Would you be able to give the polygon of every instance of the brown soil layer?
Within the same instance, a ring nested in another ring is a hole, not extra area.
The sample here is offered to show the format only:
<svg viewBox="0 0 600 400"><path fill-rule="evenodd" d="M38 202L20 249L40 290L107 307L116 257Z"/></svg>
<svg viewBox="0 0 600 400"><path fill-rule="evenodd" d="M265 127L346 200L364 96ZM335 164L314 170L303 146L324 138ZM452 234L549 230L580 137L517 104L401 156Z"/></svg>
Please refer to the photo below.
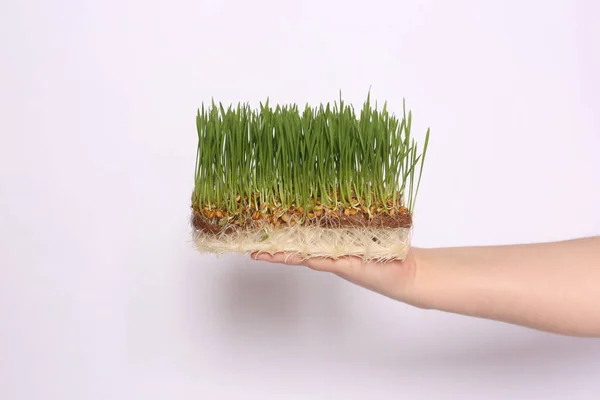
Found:
<svg viewBox="0 0 600 400"><path fill-rule="evenodd" d="M407 208L399 205L394 206L390 200L385 204L380 204L367 208L358 204L352 207L341 207L334 209L319 207L307 212L301 208L290 208L286 210L263 206L258 209L251 207L242 207L234 213L228 214L227 210L206 206L202 208L192 206L193 210L191 220L192 226L197 230L207 233L227 233L242 229L260 228L268 224L276 228L296 225L329 228L367 227L372 228L410 228L412 224L412 216Z"/></svg>

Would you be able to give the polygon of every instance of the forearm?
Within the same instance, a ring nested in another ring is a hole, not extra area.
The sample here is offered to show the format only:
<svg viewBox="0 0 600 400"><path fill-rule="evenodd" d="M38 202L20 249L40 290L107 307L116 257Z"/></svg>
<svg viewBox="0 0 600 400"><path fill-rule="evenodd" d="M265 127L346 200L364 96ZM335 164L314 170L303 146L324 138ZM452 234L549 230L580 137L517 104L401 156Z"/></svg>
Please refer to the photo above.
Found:
<svg viewBox="0 0 600 400"><path fill-rule="evenodd" d="M420 307L429 308L507 322L558 333L583 336L600 336L600 237L560 242L524 245L427 249L416 250L418 268L415 276L413 302Z"/></svg>

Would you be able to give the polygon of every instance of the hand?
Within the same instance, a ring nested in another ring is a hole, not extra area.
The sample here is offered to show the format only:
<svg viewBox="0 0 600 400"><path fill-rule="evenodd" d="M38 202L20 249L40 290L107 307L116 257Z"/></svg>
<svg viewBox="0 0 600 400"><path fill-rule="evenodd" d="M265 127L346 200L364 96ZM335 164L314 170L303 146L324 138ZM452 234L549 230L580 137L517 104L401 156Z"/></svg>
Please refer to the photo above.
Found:
<svg viewBox="0 0 600 400"><path fill-rule="evenodd" d="M363 262L359 257L347 257L338 259L316 258L304 260L286 253L268 254L253 254L251 258L277 263L307 266L313 270L333 273L355 284L399 301L424 309L430 309L501 321L555 333L600 338L600 236L550 243L425 249L412 247L405 261L377 262Z"/></svg>
<svg viewBox="0 0 600 400"><path fill-rule="evenodd" d="M273 255L266 253L255 253L251 254L252 259L284 264L305 266L317 271L332 273L350 282L393 299L414 305L419 306L416 294L416 278L418 265L417 258L418 249L412 248L404 261L396 261L378 262L372 261L364 263L360 257L345 257L337 259L320 257L303 260L300 257L284 253L277 253Z"/></svg>

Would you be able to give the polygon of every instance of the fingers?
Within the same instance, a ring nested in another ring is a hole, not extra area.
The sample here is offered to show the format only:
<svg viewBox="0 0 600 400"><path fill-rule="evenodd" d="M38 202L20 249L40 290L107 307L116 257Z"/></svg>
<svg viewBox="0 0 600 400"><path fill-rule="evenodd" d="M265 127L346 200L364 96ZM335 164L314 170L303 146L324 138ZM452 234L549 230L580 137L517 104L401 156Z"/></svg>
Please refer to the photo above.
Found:
<svg viewBox="0 0 600 400"><path fill-rule="evenodd" d="M361 259L357 257L343 257L338 259L334 259L325 257L312 257L308 259L302 259L302 258L292 254L282 252L271 255L267 253L252 253L252 259L265 261L275 263L279 263L289 265L302 265L318 271L330 272L337 274L351 275L361 269L363 265L363 263Z"/></svg>
<svg viewBox="0 0 600 400"><path fill-rule="evenodd" d="M282 253L276 253L272 255L268 253L262 253L256 252L251 254L251 258L257 260L265 261L273 263L279 263L289 265L304 265L301 258L292 254L285 253L281 252Z"/></svg>
<svg viewBox="0 0 600 400"><path fill-rule="evenodd" d="M314 270L332 273L350 282L362 287L402 301L406 300L406 296L415 279L416 265L415 259L412 255L403 261L378 262L374 261L364 262L362 258L353 256L342 257L337 259L322 257L315 257L304 259L290 253L281 252L276 254L260 253L252 253L252 259L289 265L299 265L306 266Z"/></svg>
<svg viewBox="0 0 600 400"><path fill-rule="evenodd" d="M311 258L305 261L305 265L315 270L334 273L339 275L342 274L347 276L356 274L361 269L364 264L360 258L348 256L336 259L328 258Z"/></svg>

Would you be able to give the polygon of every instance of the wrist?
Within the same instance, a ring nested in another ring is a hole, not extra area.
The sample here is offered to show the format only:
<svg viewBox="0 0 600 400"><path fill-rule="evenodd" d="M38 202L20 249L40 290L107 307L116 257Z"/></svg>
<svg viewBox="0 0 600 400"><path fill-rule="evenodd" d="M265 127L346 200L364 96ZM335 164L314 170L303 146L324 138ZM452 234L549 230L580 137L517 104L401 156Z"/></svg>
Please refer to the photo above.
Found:
<svg viewBox="0 0 600 400"><path fill-rule="evenodd" d="M422 309L430 309L434 308L434 302L432 302L431 290L432 282L435 278L435 266L432 259L430 249L412 247L405 262L408 268L412 270L411 284L403 291L403 295L400 301Z"/></svg>
<svg viewBox="0 0 600 400"><path fill-rule="evenodd" d="M481 290L482 282L479 275L470 269L469 260L463 259L461 249L443 248L414 248L415 275L410 296L409 303L418 308L452 312L459 312L471 314L475 311L469 309L472 304L469 299L479 297Z"/></svg>

